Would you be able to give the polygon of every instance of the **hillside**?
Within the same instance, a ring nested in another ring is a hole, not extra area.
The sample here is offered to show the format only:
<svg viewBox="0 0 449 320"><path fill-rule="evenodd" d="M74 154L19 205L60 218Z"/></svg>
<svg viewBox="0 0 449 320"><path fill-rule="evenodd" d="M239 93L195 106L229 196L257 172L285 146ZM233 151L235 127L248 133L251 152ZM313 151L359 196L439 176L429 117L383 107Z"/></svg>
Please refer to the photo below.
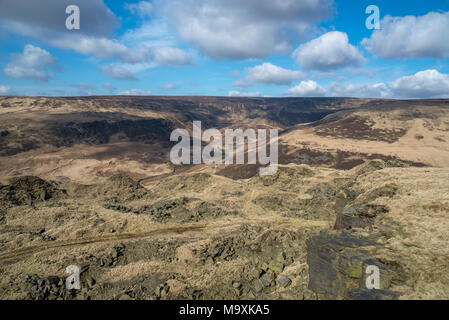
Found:
<svg viewBox="0 0 449 320"><path fill-rule="evenodd" d="M6 299L402 299L449 299L447 248L449 220L449 100L417 100L411 101L332 98L296 99L193 97L121 97L39 98L3 97L0 101L0 297ZM204 128L276 128L280 130L280 167L274 176L258 176L257 165L201 165L175 166L169 162L170 132L175 128L191 128L192 120L201 120ZM70 264L81 267L81 290L69 291L64 288L65 270ZM381 290L369 291L364 286L366 265L376 265L380 268Z"/></svg>

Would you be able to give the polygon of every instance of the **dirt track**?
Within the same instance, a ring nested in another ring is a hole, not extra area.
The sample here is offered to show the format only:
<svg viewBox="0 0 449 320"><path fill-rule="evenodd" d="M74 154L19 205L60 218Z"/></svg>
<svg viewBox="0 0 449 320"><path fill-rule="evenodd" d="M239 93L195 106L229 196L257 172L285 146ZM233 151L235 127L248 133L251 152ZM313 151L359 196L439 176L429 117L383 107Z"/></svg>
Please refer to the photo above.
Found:
<svg viewBox="0 0 449 320"><path fill-rule="evenodd" d="M149 236L172 233L182 233L190 231L199 231L204 229L206 225L189 225L191 226L178 227L162 228L140 233L129 233L100 237L95 237L57 241L47 244L31 246L2 254L0 254L0 265L9 264L15 259L27 255L32 254L50 249L96 243L119 240L124 240L144 238Z"/></svg>

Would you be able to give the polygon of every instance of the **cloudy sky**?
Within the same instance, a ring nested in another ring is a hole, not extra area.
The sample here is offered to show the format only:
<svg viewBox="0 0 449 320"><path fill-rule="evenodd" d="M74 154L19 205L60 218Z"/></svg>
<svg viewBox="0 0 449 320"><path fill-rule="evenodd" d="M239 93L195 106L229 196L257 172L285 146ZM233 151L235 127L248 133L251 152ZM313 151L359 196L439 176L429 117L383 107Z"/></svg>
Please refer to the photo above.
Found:
<svg viewBox="0 0 449 320"><path fill-rule="evenodd" d="M343 96L397 98L434 98L449 97L449 0L404 1L378 0L156 0L145 1L86 0L0 0L0 95L46 95L50 96L85 95L202 95L225 96ZM66 7L74 4L80 8L80 30L66 29ZM380 30L369 30L364 23L369 16L365 9L370 5L376 5L380 10Z"/></svg>

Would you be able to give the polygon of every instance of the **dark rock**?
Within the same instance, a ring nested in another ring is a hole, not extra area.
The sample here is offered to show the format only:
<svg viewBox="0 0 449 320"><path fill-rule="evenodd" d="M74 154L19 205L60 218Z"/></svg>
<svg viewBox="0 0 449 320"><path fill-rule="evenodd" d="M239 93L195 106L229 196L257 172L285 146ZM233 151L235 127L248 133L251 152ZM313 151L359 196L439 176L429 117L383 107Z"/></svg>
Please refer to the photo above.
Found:
<svg viewBox="0 0 449 320"><path fill-rule="evenodd" d="M31 285L29 293L29 297L33 300L55 300L59 298L63 298L66 296L66 292L65 288L62 284L62 279L56 276L50 276L42 278L36 275L27 275L24 281Z"/></svg>
<svg viewBox="0 0 449 320"><path fill-rule="evenodd" d="M375 257L376 249L376 243L370 240L356 237L347 232L343 232L340 234L331 234L327 232L323 232L318 236L311 237L307 241L307 262L309 266L309 289L330 299L350 299L349 290L364 289L366 276L364 271L368 265L374 265L379 267L380 273L380 289L387 290L393 285L403 283L404 279L404 275L400 266L380 261Z"/></svg>
<svg viewBox="0 0 449 320"><path fill-rule="evenodd" d="M282 276L279 276L277 280L277 284L285 288L286 287L291 284L291 279L285 276L281 275Z"/></svg>
<svg viewBox="0 0 449 320"><path fill-rule="evenodd" d="M6 203L14 205L32 205L36 203L43 202L53 198L61 197L66 195L66 191L58 189L55 185L38 177L30 176L25 176L23 177L14 178L10 180L8 185L0 186L0 203Z"/></svg>
<svg viewBox="0 0 449 320"><path fill-rule="evenodd" d="M265 287L265 286L260 279L257 279L253 281L253 284L255 292L258 293L262 291Z"/></svg>
<svg viewBox="0 0 449 320"><path fill-rule="evenodd" d="M41 237L42 240L45 241L55 241L56 239L56 237L50 235L44 234L42 234Z"/></svg>
<svg viewBox="0 0 449 320"><path fill-rule="evenodd" d="M398 292L394 292L386 290L366 289L356 289L352 290L349 290L347 295L348 299L355 300L396 300L398 299L400 295Z"/></svg>
<svg viewBox="0 0 449 320"><path fill-rule="evenodd" d="M344 209L342 214L341 225L342 229L359 228L365 228L374 224L374 221L377 216L387 213L389 211L387 207L383 205L377 205L370 204L366 205L354 205Z"/></svg>
<svg viewBox="0 0 449 320"><path fill-rule="evenodd" d="M274 280L274 274L270 272L266 272L268 273L263 274L261 278L260 279L261 282L264 287L268 287L272 285Z"/></svg>
<svg viewBox="0 0 449 320"><path fill-rule="evenodd" d="M93 287L96 283L96 280L94 278L90 277L88 277L86 281L87 284L89 288Z"/></svg>
<svg viewBox="0 0 449 320"><path fill-rule="evenodd" d="M119 211L124 213L128 213L133 212L133 209L125 206L123 205L110 203L106 203L102 205L104 209Z"/></svg>

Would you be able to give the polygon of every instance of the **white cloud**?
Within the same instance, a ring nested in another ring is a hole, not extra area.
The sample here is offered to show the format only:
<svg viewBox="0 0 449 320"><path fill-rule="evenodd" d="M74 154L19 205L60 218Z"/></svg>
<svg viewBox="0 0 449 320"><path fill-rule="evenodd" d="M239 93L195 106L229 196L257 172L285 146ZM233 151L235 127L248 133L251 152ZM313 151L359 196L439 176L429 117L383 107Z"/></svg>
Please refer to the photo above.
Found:
<svg viewBox="0 0 449 320"><path fill-rule="evenodd" d="M140 69L144 65L148 68L160 65L167 66L177 66L191 63L191 58L189 54L181 49L172 47L173 41L160 40L166 35L166 30L161 34L148 34L148 29L141 33L140 28L133 30L129 30L121 37L117 39L108 38L119 25L119 20L107 7L102 0L77 0L76 4L80 7L81 17L81 29L75 32L67 30L64 26L66 6L74 2L69 0L42 0L38 4L45 9L36 16L34 7L29 5L28 1L22 0L16 0L10 3L0 2L0 27L16 34L37 38L52 46L68 50L72 50L83 55L91 55L102 60L115 60L123 64L139 64ZM142 1L129 8L138 13L148 13L151 4L146 1Z"/></svg>
<svg viewBox="0 0 449 320"><path fill-rule="evenodd" d="M47 70L50 67L57 67L57 60L47 51L29 44L25 45L23 54L14 54L11 62L3 70L6 75L15 78L32 79L44 81L48 81L54 74Z"/></svg>
<svg viewBox="0 0 449 320"><path fill-rule="evenodd" d="M157 66L179 66L191 64L191 59L189 55L181 49L175 48L157 47L159 48L143 48L134 51L126 49L123 53L122 59L125 63L115 63L100 67L102 73L118 80L138 80L138 77L134 74Z"/></svg>
<svg viewBox="0 0 449 320"><path fill-rule="evenodd" d="M50 40L50 44L63 49L68 49L86 55L92 55L100 59L120 59L121 61L133 63L145 60L147 52L144 50L131 50L123 44L116 40L112 40L105 38L94 37L82 35L75 34L68 36L55 38Z"/></svg>
<svg viewBox="0 0 449 320"><path fill-rule="evenodd" d="M308 81L303 81L299 84L298 85L287 90L285 94L290 96L303 97L320 97L325 95L326 94L326 90L313 80L306 80Z"/></svg>
<svg viewBox="0 0 449 320"><path fill-rule="evenodd" d="M162 47L152 49L153 60L160 65L167 66L178 66L191 64L191 58L189 54L182 50L178 48Z"/></svg>
<svg viewBox="0 0 449 320"><path fill-rule="evenodd" d="M306 75L300 71L291 70L280 67L267 62L257 66L251 67L246 69L246 75L244 78L233 83L233 86L240 86L244 87L249 86L255 83L271 84L282 85L289 85L294 81L302 78Z"/></svg>
<svg viewBox="0 0 449 320"><path fill-rule="evenodd" d="M443 74L435 70L424 70L410 76L404 76L393 81L388 85L382 82L373 84L356 84L341 85L334 82L329 89L330 95L336 97L350 97L373 98L400 98L404 99L421 98L449 98L449 74Z"/></svg>
<svg viewBox="0 0 449 320"><path fill-rule="evenodd" d="M204 53L214 59L236 59L263 58L272 53L287 53L291 48L291 38L299 39L318 22L328 16L332 10L333 0L309 0L305 1L291 0L211 0L207 1L199 0L172 0L166 2L165 12L181 37L186 41L193 44Z"/></svg>
<svg viewBox="0 0 449 320"><path fill-rule="evenodd" d="M365 61L365 59L360 51L349 43L348 37L346 33L337 31L333 31L325 34L302 45L295 50L292 56L306 69L311 69L325 71L336 69L349 66L361 66Z"/></svg>
<svg viewBox="0 0 449 320"><path fill-rule="evenodd" d="M0 85L0 96L4 96L13 95L15 94L13 90L8 86L6 86Z"/></svg>
<svg viewBox="0 0 449 320"><path fill-rule="evenodd" d="M168 83L163 85L160 87L164 90L170 90L177 89L177 86L172 83Z"/></svg>
<svg viewBox="0 0 449 320"><path fill-rule="evenodd" d="M120 66L114 65L106 65L108 66L104 66L100 67L102 73L112 78L120 80L138 80L138 79L132 72L125 68Z"/></svg>
<svg viewBox="0 0 449 320"><path fill-rule="evenodd" d="M127 3L125 4L125 8L134 14L136 14L136 13L141 17L150 16L153 11L153 7L151 3L147 1L141 1L137 3L131 3L133 4Z"/></svg>
<svg viewBox="0 0 449 320"><path fill-rule="evenodd" d="M151 47L176 47L178 40L164 15L155 13L152 17L151 20L147 19L143 21L142 25L135 29L128 29L121 38L122 42L132 47L142 46Z"/></svg>
<svg viewBox="0 0 449 320"><path fill-rule="evenodd" d="M443 74L435 70L424 70L410 76L404 76L389 84L396 97L409 98L449 98L449 74Z"/></svg>
<svg viewBox="0 0 449 320"><path fill-rule="evenodd" d="M74 50L79 53L87 55L91 54L98 58L107 60L116 59L123 63L133 64L142 63L153 63L166 66L177 66L191 63L191 58L189 54L179 48L163 47L148 47L130 48L118 41L105 38L98 38L79 35L52 40L52 44L61 48Z"/></svg>
<svg viewBox="0 0 449 320"><path fill-rule="evenodd" d="M135 89L132 89L124 91L120 93L119 94L119 95L123 95L138 96L147 96L152 95L152 92L148 90Z"/></svg>
<svg viewBox="0 0 449 320"><path fill-rule="evenodd" d="M330 86L330 95L336 97L348 97L371 98L386 98L391 97L391 91L385 83L365 84L356 85L352 84L346 85L340 85L335 83Z"/></svg>
<svg viewBox="0 0 449 320"><path fill-rule="evenodd" d="M67 6L75 4L80 8L81 16L81 29L78 31L85 35L100 37L104 37L112 34L114 30L120 26L119 19L108 9L103 0L39 0L38 4L31 4L29 0L15 0L13 1L0 1L0 24L6 27L15 33L19 33L23 35L36 37L47 40L66 35L72 34L74 32L65 28L65 22L66 16L65 11Z"/></svg>
<svg viewBox="0 0 449 320"><path fill-rule="evenodd" d="M262 96L260 92L242 92L235 90L233 90L228 93L228 96L233 97L260 97Z"/></svg>
<svg viewBox="0 0 449 320"><path fill-rule="evenodd" d="M414 16L397 17L387 16L381 21L381 29L373 32L371 38L367 38L363 39L362 43L368 51L372 52L384 58L422 58L426 57L431 58L449 58L449 28L449 12L438 13L436 12L431 12L423 16L418 17Z"/></svg>

